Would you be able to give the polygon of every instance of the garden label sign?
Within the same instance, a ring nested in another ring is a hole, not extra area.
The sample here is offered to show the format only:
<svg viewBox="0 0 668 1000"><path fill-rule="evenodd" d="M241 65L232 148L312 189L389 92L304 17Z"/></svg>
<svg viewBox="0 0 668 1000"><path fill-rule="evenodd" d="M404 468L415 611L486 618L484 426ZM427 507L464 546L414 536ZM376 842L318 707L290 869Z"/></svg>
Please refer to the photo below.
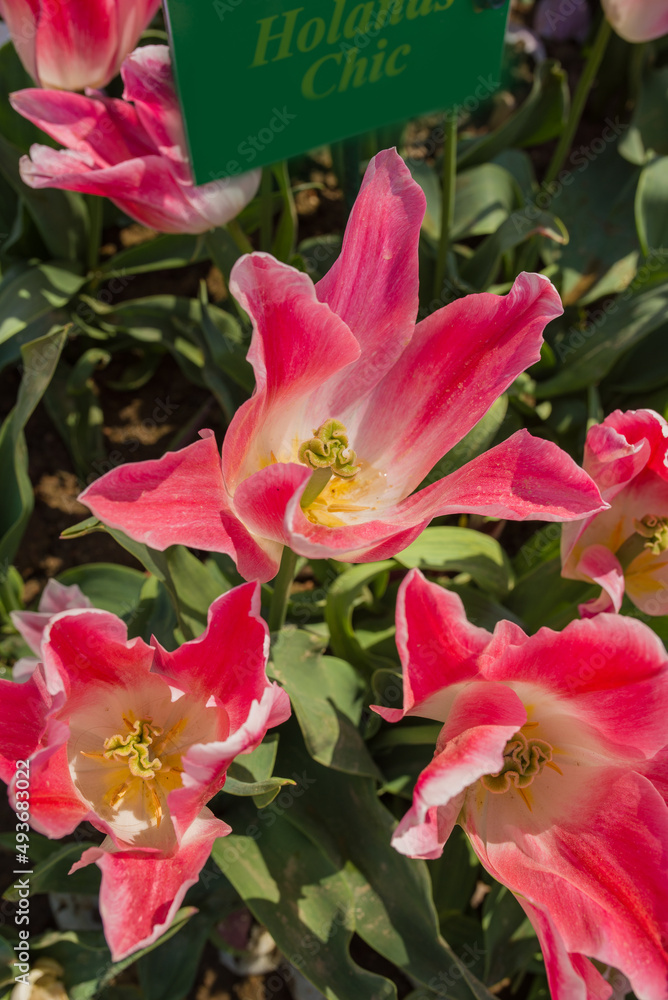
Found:
<svg viewBox="0 0 668 1000"><path fill-rule="evenodd" d="M196 180L200 184L293 156L311 148L430 111L463 104L470 108L491 95L498 86L508 0L449 0L215 0L166 0L176 77Z"/></svg>

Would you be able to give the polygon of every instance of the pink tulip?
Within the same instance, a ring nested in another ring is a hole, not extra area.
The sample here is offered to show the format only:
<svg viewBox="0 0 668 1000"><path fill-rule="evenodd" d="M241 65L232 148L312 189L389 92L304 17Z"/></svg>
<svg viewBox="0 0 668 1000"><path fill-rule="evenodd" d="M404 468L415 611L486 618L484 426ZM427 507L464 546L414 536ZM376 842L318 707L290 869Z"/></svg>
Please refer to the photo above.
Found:
<svg viewBox="0 0 668 1000"><path fill-rule="evenodd" d="M47 583L41 595L37 612L28 611L12 612L10 616L14 626L36 657L23 657L13 665L13 677L15 681L24 681L32 674L39 661L43 633L47 625L55 615L66 610L88 608L92 606L91 601L85 596L77 585L64 585L51 578Z"/></svg>
<svg viewBox="0 0 668 1000"><path fill-rule="evenodd" d="M521 274L508 295L474 294L443 308L415 326L418 303L418 240L426 200L395 150L379 153L370 165L350 219L340 257L315 288L308 276L263 254L253 253L235 264L231 288L255 326L249 355L258 383L253 397L237 411L226 436L221 460L212 431L203 431L201 441L157 460L121 466L94 482L79 498L103 521L160 550L176 542L231 555L246 579L269 580L275 575L284 544L303 556L361 562L389 557L408 545L435 516L464 511L514 519L565 520L602 509L599 494L591 481L559 447L521 431L449 476L413 493L438 460L468 432L519 373L538 359L544 325L563 310L551 282L539 275Z"/></svg>
<svg viewBox="0 0 668 1000"><path fill-rule="evenodd" d="M611 508L576 524L564 525L562 535L562 575L567 578L585 580L602 586L601 596L580 606L581 615L590 616L602 611L619 611L625 591L635 605L648 615L664 615L668 610L668 425L662 416L652 410L616 411L589 430L585 447L584 468L593 478Z"/></svg>
<svg viewBox="0 0 668 1000"><path fill-rule="evenodd" d="M608 615L569 624L561 634L544 628L531 638L510 621L499 622L493 634L468 623L460 598L412 570L400 587L397 608L397 640L404 671L404 709L374 708L391 723L409 714L443 723L434 757L417 779L412 806L393 833L394 848L411 857L438 858L456 822L461 823L486 871L516 894L542 942L552 1000L608 1000L613 990L587 958L618 968L628 977L639 1000L664 1000L668 994L668 770L666 719L668 712L668 660L662 644L647 626L628 618Z"/></svg>
<svg viewBox="0 0 668 1000"><path fill-rule="evenodd" d="M64 90L82 90L88 87L103 87L116 76L125 57L135 46L142 32L149 24L160 5L160 0L0 0L0 14L6 23L17 51L27 71L40 86Z"/></svg>
<svg viewBox="0 0 668 1000"><path fill-rule="evenodd" d="M54 187L107 197L138 222L166 233L200 233L222 225L237 215L254 196L262 173L257 170L198 186L193 183L180 109L174 85L168 47L156 45L139 48L124 61L121 72L125 87L123 100L109 98L93 90L87 95L31 89L14 93L11 98L13 108L67 148L59 152L48 146L32 145L29 156L21 159L21 177L32 188Z"/></svg>
<svg viewBox="0 0 668 1000"><path fill-rule="evenodd" d="M603 9L614 30L623 38L630 42L645 42L662 36L668 32L668 3L664 0L602 0Z"/></svg>
<svg viewBox="0 0 668 1000"><path fill-rule="evenodd" d="M140 639L127 640L126 625L113 614L94 609L64 611L53 617L41 636L41 663L23 685L0 680L0 777L8 783L11 800L21 820L27 809L32 827L50 837L63 837L86 819L107 836L100 846L87 850L72 871L95 861L102 871L100 906L106 937L115 961L155 941L171 922L186 893L209 856L213 840L231 831L204 806L224 785L227 768L238 754L249 752L261 742L268 728L283 722L291 714L287 694L265 676L268 647L267 627L259 616L259 585L245 584L218 598L210 608L208 626L202 636L169 653L153 638L149 647ZM29 761L29 798L15 786L16 762Z"/></svg>

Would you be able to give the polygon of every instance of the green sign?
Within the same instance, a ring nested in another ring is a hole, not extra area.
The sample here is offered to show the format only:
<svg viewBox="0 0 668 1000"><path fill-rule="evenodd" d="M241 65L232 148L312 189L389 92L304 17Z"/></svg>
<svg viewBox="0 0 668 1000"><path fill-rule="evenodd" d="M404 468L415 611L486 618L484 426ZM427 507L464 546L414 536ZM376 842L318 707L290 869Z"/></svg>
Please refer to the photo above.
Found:
<svg viewBox="0 0 668 1000"><path fill-rule="evenodd" d="M461 106L471 111L498 88L508 0L473 0L228 0L166 0L176 75L196 181L201 184L292 156L312 148L430 111Z"/></svg>

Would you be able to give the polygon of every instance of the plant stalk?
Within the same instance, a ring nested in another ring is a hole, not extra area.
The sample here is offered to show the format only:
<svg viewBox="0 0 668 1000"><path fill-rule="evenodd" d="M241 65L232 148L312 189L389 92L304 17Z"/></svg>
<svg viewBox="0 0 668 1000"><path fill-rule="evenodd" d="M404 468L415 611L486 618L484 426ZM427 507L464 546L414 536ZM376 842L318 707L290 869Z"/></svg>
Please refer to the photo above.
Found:
<svg viewBox="0 0 668 1000"><path fill-rule="evenodd" d="M94 271L98 268L99 262L99 254L102 238L104 202L102 197L95 195L87 195L86 198L88 208L90 224L89 234L87 266L89 271Z"/></svg>
<svg viewBox="0 0 668 1000"><path fill-rule="evenodd" d="M270 632L279 631L285 623L290 589L294 579L297 560L297 555L289 547L284 546L280 567L273 583L273 591L268 618Z"/></svg>
<svg viewBox="0 0 668 1000"><path fill-rule="evenodd" d="M453 112L448 112L445 117L443 159L441 230L436 267L434 285L434 298L440 301L443 290L443 283L447 268L447 259L450 246L450 236L454 215L456 180L457 128L457 117Z"/></svg>
<svg viewBox="0 0 668 1000"><path fill-rule="evenodd" d="M612 30L611 25L604 16L595 38L574 94L567 122L544 178L543 184L549 184L555 180L562 169L567 155L570 150L592 86L601 64Z"/></svg>

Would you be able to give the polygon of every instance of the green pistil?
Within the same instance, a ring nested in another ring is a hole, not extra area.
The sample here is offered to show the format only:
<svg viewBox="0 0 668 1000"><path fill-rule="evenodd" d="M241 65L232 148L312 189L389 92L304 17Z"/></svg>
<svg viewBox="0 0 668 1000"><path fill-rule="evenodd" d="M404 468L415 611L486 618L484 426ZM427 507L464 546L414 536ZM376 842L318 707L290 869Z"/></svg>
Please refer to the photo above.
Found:
<svg viewBox="0 0 668 1000"><path fill-rule="evenodd" d="M121 760L126 758L132 776L148 779L154 778L157 771L161 769L162 765L159 759L150 760L149 755L149 747L153 743L153 739L162 733L162 728L151 725L152 719L136 720L130 733L125 736L117 734L104 741L104 756L108 759Z"/></svg>
<svg viewBox="0 0 668 1000"><path fill-rule="evenodd" d="M349 447L347 431L345 427L341 422L334 419L328 419L314 433L314 437L303 443L298 452L299 461L314 470L331 470L331 473L342 478L352 478L360 471L360 466L356 464L356 455L353 449Z"/></svg>
<svg viewBox="0 0 668 1000"><path fill-rule="evenodd" d="M657 556L668 549L668 518L660 517L653 515L647 515L641 519L634 519L634 533L627 538L617 551L616 556L624 572L634 559L648 551Z"/></svg>
<svg viewBox="0 0 668 1000"><path fill-rule="evenodd" d="M502 770L494 774L485 776L481 779L484 787L493 792L500 793L508 791L512 784L519 789L523 789L531 785L534 779L552 759L552 748L549 743L538 739L529 739L519 730L507 743L504 752L504 764Z"/></svg>
<svg viewBox="0 0 668 1000"><path fill-rule="evenodd" d="M634 519L634 526L637 533L648 540L645 543L645 547L651 550L654 555L658 555L668 549L668 519L651 515L647 515L640 520Z"/></svg>

